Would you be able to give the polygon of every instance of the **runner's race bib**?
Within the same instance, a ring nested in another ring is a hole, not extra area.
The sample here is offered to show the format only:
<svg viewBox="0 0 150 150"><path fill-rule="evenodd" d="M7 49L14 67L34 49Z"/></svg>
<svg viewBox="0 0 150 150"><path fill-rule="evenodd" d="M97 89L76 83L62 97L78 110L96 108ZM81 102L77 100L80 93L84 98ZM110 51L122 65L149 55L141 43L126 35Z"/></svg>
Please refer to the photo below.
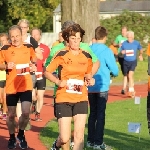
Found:
<svg viewBox="0 0 150 150"><path fill-rule="evenodd" d="M42 74L43 76L43 73L41 72L35 72L36 78L38 80L42 80L43 78Z"/></svg>
<svg viewBox="0 0 150 150"><path fill-rule="evenodd" d="M126 50L126 56L134 56L134 50Z"/></svg>
<svg viewBox="0 0 150 150"><path fill-rule="evenodd" d="M23 75L29 74L29 64L17 64L16 67L17 74L18 76Z"/></svg>
<svg viewBox="0 0 150 150"><path fill-rule="evenodd" d="M67 80L67 83L66 92L69 93L82 94L82 89L84 84L83 80L74 79L71 79Z"/></svg>

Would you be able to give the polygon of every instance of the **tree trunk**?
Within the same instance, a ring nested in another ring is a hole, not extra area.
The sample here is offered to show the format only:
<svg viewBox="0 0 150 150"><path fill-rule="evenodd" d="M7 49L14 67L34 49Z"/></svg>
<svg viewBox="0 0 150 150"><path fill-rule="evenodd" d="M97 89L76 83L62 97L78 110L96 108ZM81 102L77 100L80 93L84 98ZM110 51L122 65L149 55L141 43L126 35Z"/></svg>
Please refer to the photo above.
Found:
<svg viewBox="0 0 150 150"><path fill-rule="evenodd" d="M99 15L100 1L98 0L62 0L61 9L62 23L63 23L68 20L71 20L79 24L85 31L84 42L85 42L89 43L94 36L94 31L96 27L100 25L99 19Z"/></svg>

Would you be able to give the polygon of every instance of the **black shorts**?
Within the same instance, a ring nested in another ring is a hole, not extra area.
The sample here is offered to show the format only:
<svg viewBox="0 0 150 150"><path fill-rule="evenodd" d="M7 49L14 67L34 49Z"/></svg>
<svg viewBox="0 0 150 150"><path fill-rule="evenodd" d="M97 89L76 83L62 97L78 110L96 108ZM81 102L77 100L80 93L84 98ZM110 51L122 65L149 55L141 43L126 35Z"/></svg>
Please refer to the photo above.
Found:
<svg viewBox="0 0 150 150"><path fill-rule="evenodd" d="M32 91L30 90L23 92L18 92L15 94L6 94L6 102L7 106L17 106L18 101L20 100L21 103L25 101L30 102L32 102Z"/></svg>
<svg viewBox="0 0 150 150"><path fill-rule="evenodd" d="M128 71L134 71L137 65L137 60L133 61L126 61L124 60L123 65L124 71L123 71L125 76L126 75L130 72Z"/></svg>
<svg viewBox="0 0 150 150"><path fill-rule="evenodd" d="M43 78L40 80L36 80L36 82L33 88L35 88L33 89L37 88L37 90L45 90L46 86L46 79L44 75Z"/></svg>
<svg viewBox="0 0 150 150"><path fill-rule="evenodd" d="M63 117L72 117L78 114L87 114L88 112L88 101L81 101L83 102L71 103L66 102L64 103L55 103L54 106L55 104L54 109L54 114L57 119L59 119Z"/></svg>
<svg viewBox="0 0 150 150"><path fill-rule="evenodd" d="M4 88L6 84L6 80L1 80L0 83L0 88Z"/></svg>

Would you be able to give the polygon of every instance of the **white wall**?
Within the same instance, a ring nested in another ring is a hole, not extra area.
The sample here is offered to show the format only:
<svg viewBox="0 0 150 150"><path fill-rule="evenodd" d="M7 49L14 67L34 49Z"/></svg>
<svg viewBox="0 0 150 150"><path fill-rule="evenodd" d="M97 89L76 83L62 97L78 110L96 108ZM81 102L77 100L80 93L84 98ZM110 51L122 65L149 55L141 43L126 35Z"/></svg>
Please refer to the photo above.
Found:
<svg viewBox="0 0 150 150"><path fill-rule="evenodd" d="M58 33L42 33L42 37L41 42L42 43L48 46L49 46L50 49L52 45L58 38Z"/></svg>

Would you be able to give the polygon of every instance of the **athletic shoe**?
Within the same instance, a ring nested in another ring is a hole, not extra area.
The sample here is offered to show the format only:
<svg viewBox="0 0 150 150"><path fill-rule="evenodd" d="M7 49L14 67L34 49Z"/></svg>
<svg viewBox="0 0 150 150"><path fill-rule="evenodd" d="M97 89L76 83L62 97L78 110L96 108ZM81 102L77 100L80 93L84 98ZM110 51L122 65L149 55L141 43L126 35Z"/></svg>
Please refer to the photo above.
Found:
<svg viewBox="0 0 150 150"><path fill-rule="evenodd" d="M101 145L94 145L93 149L104 150L113 150L111 147L106 145L107 144L102 143Z"/></svg>
<svg viewBox="0 0 150 150"><path fill-rule="evenodd" d="M56 141L55 139L55 141L50 149L51 150L60 150L60 148L56 146L57 139Z"/></svg>
<svg viewBox="0 0 150 150"><path fill-rule="evenodd" d="M125 94L125 90L122 89L121 92L121 94L125 95L123 94Z"/></svg>
<svg viewBox="0 0 150 150"><path fill-rule="evenodd" d="M17 134L17 140L19 141L19 145L21 149L27 149L28 147L26 140L25 141L25 136L24 135L22 136L18 136Z"/></svg>
<svg viewBox="0 0 150 150"><path fill-rule="evenodd" d="M16 147L16 139L12 139L10 138L8 142L8 149L15 149Z"/></svg>
<svg viewBox="0 0 150 150"><path fill-rule="evenodd" d="M29 119L27 126L25 127L25 131L31 130L31 126L30 121Z"/></svg>
<svg viewBox="0 0 150 150"><path fill-rule="evenodd" d="M3 120L5 121L7 118L7 114L3 114L2 119Z"/></svg>
<svg viewBox="0 0 150 150"><path fill-rule="evenodd" d="M92 143L89 141L87 141L87 147L89 148L93 148L94 147L94 143Z"/></svg>
<svg viewBox="0 0 150 150"><path fill-rule="evenodd" d="M128 96L132 98L136 97L135 96L135 92L128 92Z"/></svg>
<svg viewBox="0 0 150 150"><path fill-rule="evenodd" d="M36 112L35 117L35 121L42 121L42 119L40 117L40 113Z"/></svg>

